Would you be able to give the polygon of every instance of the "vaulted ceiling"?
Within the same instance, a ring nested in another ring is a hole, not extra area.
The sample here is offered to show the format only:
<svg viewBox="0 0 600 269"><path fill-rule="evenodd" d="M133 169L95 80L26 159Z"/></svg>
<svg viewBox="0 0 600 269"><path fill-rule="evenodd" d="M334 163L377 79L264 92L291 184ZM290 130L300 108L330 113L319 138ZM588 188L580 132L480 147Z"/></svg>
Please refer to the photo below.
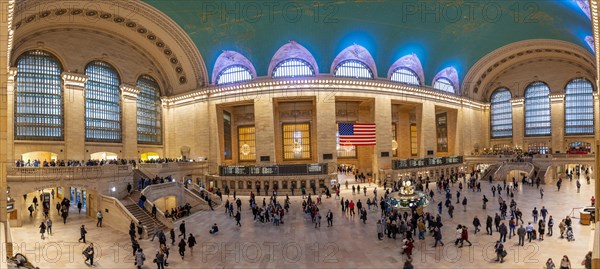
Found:
<svg viewBox="0 0 600 269"><path fill-rule="evenodd" d="M266 76L271 58L278 48L292 40L306 47L316 59L321 73L329 73L332 62L338 53L352 44L362 45L369 51L375 60L379 77L386 77L390 66L399 58L414 52L422 62L426 84L430 84L437 72L449 66L457 68L461 82L469 70L480 58L501 47L514 42L532 39L553 39L571 42L593 53L585 39L592 34L591 22L585 11L586 0L532 0L480 1L432 0L314 1L310 0L302 1L281 0L268 2L262 1L248 1L144 0L174 20L192 39L206 63L207 70L212 70L216 59L223 50L233 50L245 55L254 64L258 76Z"/></svg>

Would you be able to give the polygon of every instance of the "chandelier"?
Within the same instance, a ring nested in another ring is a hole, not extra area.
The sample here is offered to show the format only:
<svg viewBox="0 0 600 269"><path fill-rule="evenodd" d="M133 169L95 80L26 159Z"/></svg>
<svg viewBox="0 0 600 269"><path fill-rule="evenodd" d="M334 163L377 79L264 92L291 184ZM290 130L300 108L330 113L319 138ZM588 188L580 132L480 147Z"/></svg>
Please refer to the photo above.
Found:
<svg viewBox="0 0 600 269"><path fill-rule="evenodd" d="M247 143L243 144L240 148L240 153L244 155L245 156L249 155L250 153L250 147Z"/></svg>
<svg viewBox="0 0 600 269"><path fill-rule="evenodd" d="M394 138L392 141L392 149L393 151L397 150L398 146L398 144L396 140Z"/></svg>

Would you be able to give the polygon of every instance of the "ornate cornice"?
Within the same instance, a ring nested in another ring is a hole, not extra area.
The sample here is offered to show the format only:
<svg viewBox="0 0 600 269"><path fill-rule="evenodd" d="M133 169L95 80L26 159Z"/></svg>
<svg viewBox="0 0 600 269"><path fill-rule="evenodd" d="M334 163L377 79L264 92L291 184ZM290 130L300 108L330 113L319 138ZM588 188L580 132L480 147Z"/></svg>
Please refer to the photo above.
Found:
<svg viewBox="0 0 600 269"><path fill-rule="evenodd" d="M67 72L63 72L61 75L63 82L65 86L72 86L77 87L82 89L85 88L85 84L88 78L88 76L83 74L77 73Z"/></svg>
<svg viewBox="0 0 600 269"><path fill-rule="evenodd" d="M133 85L123 84L121 84L120 87L121 92L123 96L124 97L130 99L137 99L137 97L141 89Z"/></svg>
<svg viewBox="0 0 600 269"><path fill-rule="evenodd" d="M12 68L9 68L8 75L8 81L14 81L18 72L18 68L14 67L10 67Z"/></svg>

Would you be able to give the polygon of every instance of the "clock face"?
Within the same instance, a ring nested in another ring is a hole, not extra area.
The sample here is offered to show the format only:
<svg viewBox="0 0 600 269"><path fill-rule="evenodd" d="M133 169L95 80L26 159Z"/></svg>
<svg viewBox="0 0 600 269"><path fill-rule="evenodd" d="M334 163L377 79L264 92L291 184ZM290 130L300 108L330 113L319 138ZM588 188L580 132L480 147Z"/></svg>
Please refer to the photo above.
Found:
<svg viewBox="0 0 600 269"><path fill-rule="evenodd" d="M246 155L250 154L250 146L247 144L243 144L240 148L240 152L244 155Z"/></svg>

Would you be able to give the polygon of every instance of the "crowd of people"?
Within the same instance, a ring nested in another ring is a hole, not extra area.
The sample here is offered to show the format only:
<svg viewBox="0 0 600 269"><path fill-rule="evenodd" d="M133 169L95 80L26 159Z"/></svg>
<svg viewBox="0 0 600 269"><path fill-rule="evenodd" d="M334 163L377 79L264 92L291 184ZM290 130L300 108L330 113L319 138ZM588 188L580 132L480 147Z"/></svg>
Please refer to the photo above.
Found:
<svg viewBox="0 0 600 269"><path fill-rule="evenodd" d="M57 160L53 159L49 161L47 160L32 160L28 159L27 161L21 160L20 159L15 161L15 166L18 167L71 167L90 166L115 165L125 165L130 164L135 167L139 163L162 163L185 162L193 162L194 160L183 159L161 158L154 159L142 160L140 159L136 160L120 159L104 159L100 160L96 159L82 160Z"/></svg>

